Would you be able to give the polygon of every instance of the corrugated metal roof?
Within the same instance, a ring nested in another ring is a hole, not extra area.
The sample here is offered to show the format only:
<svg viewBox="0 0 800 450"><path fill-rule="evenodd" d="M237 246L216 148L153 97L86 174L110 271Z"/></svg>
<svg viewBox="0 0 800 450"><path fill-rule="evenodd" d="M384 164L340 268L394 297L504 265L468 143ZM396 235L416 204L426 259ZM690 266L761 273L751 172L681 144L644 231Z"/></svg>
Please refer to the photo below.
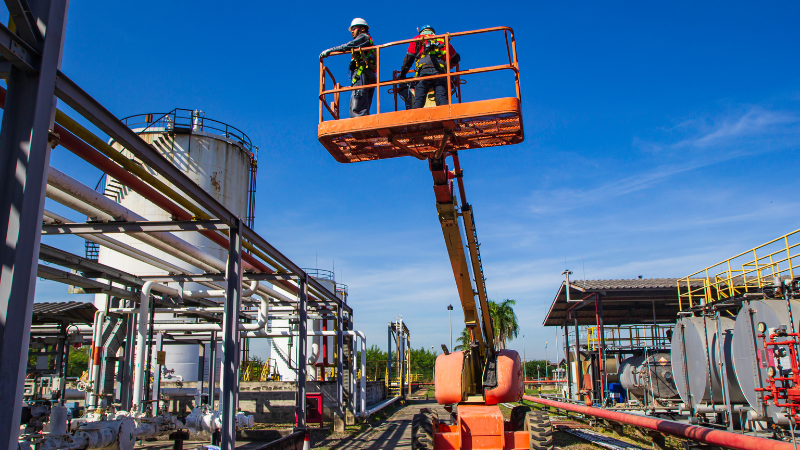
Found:
<svg viewBox="0 0 800 450"><path fill-rule="evenodd" d="M568 322L571 326L576 317L580 325L593 325L596 321L596 313L593 305L596 295L601 297L604 323L608 325L653 323L654 319L659 323L674 322L679 309L678 300L677 278L638 278L634 279L584 280L571 281L569 286L570 302L566 301L566 283L562 281L543 323L544 326L560 326ZM697 282L700 286L703 282Z"/></svg>
<svg viewBox="0 0 800 450"><path fill-rule="evenodd" d="M94 320L94 315L97 309L91 302L83 302L69 301L67 302L35 302L33 308L32 323L37 324L64 323L81 323L92 324Z"/></svg>

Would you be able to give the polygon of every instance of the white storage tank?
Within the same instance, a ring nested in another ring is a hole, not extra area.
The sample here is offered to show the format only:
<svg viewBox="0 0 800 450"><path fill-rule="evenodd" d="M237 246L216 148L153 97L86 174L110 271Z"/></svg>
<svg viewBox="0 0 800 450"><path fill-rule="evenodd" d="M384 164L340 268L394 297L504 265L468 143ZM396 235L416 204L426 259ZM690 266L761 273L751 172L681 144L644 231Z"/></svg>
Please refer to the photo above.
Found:
<svg viewBox="0 0 800 450"><path fill-rule="evenodd" d="M133 116L122 120L162 155L234 214L245 220L251 217L254 193L251 189L251 177L255 176L255 149L247 136L236 128L217 121L205 118L201 111L178 109L166 114L149 114ZM171 221L172 215L138 193L122 186L114 178L106 177L104 195L151 221ZM165 346L167 365L186 381L198 381L200 346L192 344L184 346ZM99 253L99 262L136 275L167 275L165 271L101 246ZM124 234L117 234L113 238L193 273L200 273L204 271ZM227 261L227 250L198 232L177 233L177 235L195 247L223 261ZM137 161L130 152L112 140L111 145L125 156ZM96 295L95 305L100 309L105 307L106 295ZM182 287L186 290L209 289L194 283L186 283ZM173 319L172 314L156 314L155 321ZM169 187L174 185L151 169L153 175Z"/></svg>

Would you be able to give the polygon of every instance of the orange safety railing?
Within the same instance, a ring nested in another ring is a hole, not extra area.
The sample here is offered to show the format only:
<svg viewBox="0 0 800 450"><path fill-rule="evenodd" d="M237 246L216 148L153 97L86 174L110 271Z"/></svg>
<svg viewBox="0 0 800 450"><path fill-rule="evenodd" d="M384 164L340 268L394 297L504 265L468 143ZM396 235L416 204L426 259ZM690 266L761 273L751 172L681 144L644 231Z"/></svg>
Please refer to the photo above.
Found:
<svg viewBox="0 0 800 450"><path fill-rule="evenodd" d="M514 73L516 93L517 99L521 100L519 73L519 68L514 33L510 27L496 27L478 30L430 36L399 41L358 49L357 51L376 50L376 83L366 85L342 87L336 80L330 69L324 65L323 59L320 59L319 121L324 122L324 111L327 110L335 121L340 119L339 109L341 93L361 89L376 88L376 114L381 114L381 87L392 86L414 82L424 79L433 79L446 77L448 98L452 98L453 85L455 81L459 87L463 82L459 80L461 76L498 71L509 70ZM381 62L381 50L390 47L439 38L445 39L445 49L449 47L452 38L456 37L488 33L500 32L504 34L508 59L508 64L461 70L457 66L455 71L451 71L449 51L446 51L446 73L400 80L395 78L396 74L392 74L394 79L382 81L380 76ZM326 72L333 85L333 89L326 89ZM335 52L330 56L350 54L349 52ZM328 95L333 95L333 100L330 104L326 99ZM461 101L460 89L457 89L456 98ZM395 95L395 110L397 110L396 89L391 94Z"/></svg>

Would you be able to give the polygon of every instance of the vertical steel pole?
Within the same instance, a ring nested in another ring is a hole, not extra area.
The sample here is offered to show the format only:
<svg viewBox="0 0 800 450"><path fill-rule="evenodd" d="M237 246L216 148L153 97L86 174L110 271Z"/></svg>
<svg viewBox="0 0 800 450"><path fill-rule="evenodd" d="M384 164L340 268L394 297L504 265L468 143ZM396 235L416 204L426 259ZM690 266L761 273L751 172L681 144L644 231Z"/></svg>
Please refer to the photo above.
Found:
<svg viewBox="0 0 800 450"><path fill-rule="evenodd" d="M582 371L582 365L580 357L580 335L577 311L574 311L573 313L575 336L575 344L574 359L576 367L575 373L576 377L576 386L577 392L575 393L579 395L583 387L582 384L583 380Z"/></svg>
<svg viewBox="0 0 800 450"><path fill-rule="evenodd" d="M308 275L303 272L302 277L299 281L298 298L298 334L297 357L297 384L296 413L296 429L302 430L306 429L306 389L307 367L307 340L308 332L307 328L308 284Z"/></svg>
<svg viewBox="0 0 800 450"><path fill-rule="evenodd" d="M157 332L155 343L156 349L156 362L154 372L154 381L152 395L152 399L154 404L153 409L153 414L156 415L159 413L158 409L159 405L160 391L163 365L160 363L158 358L160 353L163 352L163 332Z"/></svg>
<svg viewBox="0 0 800 450"><path fill-rule="evenodd" d="M222 415L221 440L221 450L235 450L235 418L237 406L237 397L239 385L239 341L238 318L241 307L242 263L241 253L242 243L242 233L240 219L235 218L229 233L229 249L226 273L226 298L223 319L223 363L221 381L220 407Z"/></svg>
<svg viewBox="0 0 800 450"><path fill-rule="evenodd" d="M217 337L217 333L213 330L210 334L209 353L209 367L208 395L207 404L209 404L213 411L215 408L215 399L216 395L215 393L217 380L216 379L216 369Z"/></svg>
<svg viewBox="0 0 800 450"><path fill-rule="evenodd" d="M35 288L46 182L50 156L49 131L53 125L55 110L54 94L56 73L60 66L68 4L68 0L54 0L50 2L31 2L32 12L46 29L42 50L41 62L38 73L25 73L13 66L7 79L8 91L0 132L0 229L3 243L0 247L0 356L0 410L8 413L6 420L0 421L0 447L16 448L18 444L20 418Z"/></svg>
<svg viewBox="0 0 800 450"><path fill-rule="evenodd" d="M567 361L566 373L568 389L568 398L572 400L573 394L572 385L573 381L569 363L569 346L568 325L565 319L563 327L564 331L565 353Z"/></svg>
<svg viewBox="0 0 800 450"><path fill-rule="evenodd" d="M343 424L345 420L343 402L344 404L343 389L343 364L344 352L343 313L344 308L340 304L337 309L336 326L337 333L336 350L336 374L337 396L337 411Z"/></svg>
<svg viewBox="0 0 800 450"><path fill-rule="evenodd" d="M120 363L122 367L120 380L120 388L119 397L122 410L130 411L132 404L132 389L134 365L134 360L136 337L136 322L134 314L127 314L124 318L127 327L126 334L126 339L124 345L124 354L123 359ZM126 307L133 307L134 303L129 299L126 303Z"/></svg>
<svg viewBox="0 0 800 450"><path fill-rule="evenodd" d="M601 400L605 405L605 401L607 382L606 357L604 335L604 328L602 304L602 296L595 294L597 308L598 310L598 322L599 344L600 346L598 354L600 358L600 366L601 371L600 380L600 388Z"/></svg>

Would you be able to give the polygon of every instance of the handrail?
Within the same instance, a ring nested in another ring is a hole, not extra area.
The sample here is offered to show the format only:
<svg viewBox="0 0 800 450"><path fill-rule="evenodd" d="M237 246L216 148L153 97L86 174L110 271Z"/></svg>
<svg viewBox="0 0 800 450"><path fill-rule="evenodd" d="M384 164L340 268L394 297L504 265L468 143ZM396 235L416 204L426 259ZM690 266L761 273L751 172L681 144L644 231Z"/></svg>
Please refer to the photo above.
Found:
<svg viewBox="0 0 800 450"><path fill-rule="evenodd" d="M148 113L131 115L120 119L125 125L132 129L137 125L146 125L143 129L138 131L137 134L142 134L154 126L160 124L166 129L170 122L173 128L179 124L192 130L197 124L202 131L211 130L211 134L216 134L223 135L227 139L236 139L249 154L252 161L257 160L257 152L258 148L253 146L252 142L247 134L235 127L226 123L216 120L196 115L194 110L183 108L176 108L166 113ZM186 116L180 113L188 113ZM159 118L153 119L154 116Z"/></svg>
<svg viewBox="0 0 800 450"><path fill-rule="evenodd" d="M320 64L319 123L323 122L325 108L330 113L334 120L339 120L339 95L343 92L372 88L376 88L376 114L381 114L381 87L415 82L424 79L447 78L447 96L452 96L453 78L462 76L495 71L510 70L514 73L516 93L516 97L521 100L518 62L514 32L510 27L494 27L484 29L420 37L391 42L383 44L360 48L359 51L365 51L376 50L376 83L357 86L343 87L337 83L330 69L324 65L324 57L350 54L350 52L335 52L320 58ZM442 38L445 40L445 49L449 48L451 38L500 31L504 34L509 60L508 64L472 69L451 71L450 53L446 50L445 73L409 79L394 79L381 81L380 70L381 50L389 47L427 40ZM326 90L326 71L334 84L333 89ZM326 95L335 95L332 109L326 99Z"/></svg>
<svg viewBox="0 0 800 450"><path fill-rule="evenodd" d="M746 251L677 280L680 308L683 309L683 300L687 301L690 308L694 306L694 299L701 300L707 304L721 300L741 296L747 293L772 287L775 277L787 276L793 280L794 272L798 265L793 264L791 251L800 247L800 243L789 244L789 237L800 237L800 229L769 241L759 246ZM767 253L759 255L759 251L767 251Z"/></svg>

